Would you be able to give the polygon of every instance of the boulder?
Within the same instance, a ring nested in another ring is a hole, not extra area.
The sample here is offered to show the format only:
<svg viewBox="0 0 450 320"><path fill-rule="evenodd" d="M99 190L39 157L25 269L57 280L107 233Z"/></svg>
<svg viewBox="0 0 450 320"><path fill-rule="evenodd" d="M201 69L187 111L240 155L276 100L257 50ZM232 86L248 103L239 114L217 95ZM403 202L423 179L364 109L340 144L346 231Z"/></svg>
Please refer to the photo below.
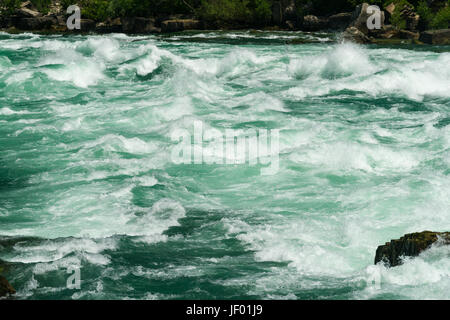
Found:
<svg viewBox="0 0 450 320"><path fill-rule="evenodd" d="M161 22L161 31L164 32L176 32L186 30L192 30L199 29L200 27L200 23L198 20L192 19L174 19L172 20L166 20Z"/></svg>
<svg viewBox="0 0 450 320"><path fill-rule="evenodd" d="M334 30L344 30L350 25L352 17L352 13L341 13L330 16L328 19L328 28Z"/></svg>
<svg viewBox="0 0 450 320"><path fill-rule="evenodd" d="M372 43L372 42L368 36L366 35L361 31L352 25L351 27L349 27L343 32L342 37L344 41L348 41L357 43L362 44Z"/></svg>
<svg viewBox="0 0 450 320"><path fill-rule="evenodd" d="M51 29L53 25L57 24L57 20L53 17L37 17L35 18L20 18L17 22L17 28L23 30L46 30Z"/></svg>
<svg viewBox="0 0 450 320"><path fill-rule="evenodd" d="M113 33L122 32L122 23L120 18L115 18L117 19L108 19L104 22L97 23L95 29L96 32L103 33Z"/></svg>
<svg viewBox="0 0 450 320"><path fill-rule="evenodd" d="M367 8L368 10L369 5L368 3L364 3L356 6L355 10L352 14L352 21L350 24L351 27L355 27L363 33L367 35L368 35L370 30L369 30L367 26L367 22L369 18L371 15L367 13ZM380 16L381 24L381 28L383 27L384 23L384 11L381 11L381 18Z"/></svg>
<svg viewBox="0 0 450 320"><path fill-rule="evenodd" d="M421 33L420 34L419 41L420 41L427 44L440 45L446 45L450 44L450 29L443 29L439 30L435 30L425 31Z"/></svg>
<svg viewBox="0 0 450 320"><path fill-rule="evenodd" d="M383 39L400 38L400 31L396 28L395 28L391 25L384 25L381 31L377 36L378 38Z"/></svg>
<svg viewBox="0 0 450 320"><path fill-rule="evenodd" d="M317 31L321 30L326 29L328 22L327 20L313 15L308 15L304 17L303 21L303 25L302 29L306 31Z"/></svg>
<svg viewBox="0 0 450 320"><path fill-rule="evenodd" d="M399 266L402 262L402 257L408 256L413 257L418 255L423 251L429 248L432 244L437 242L440 238L443 244L450 244L450 232L440 232L422 231L424 232L407 234L400 238L401 239L392 240L384 245L382 245L377 248L374 262L376 263L383 261L391 266Z"/></svg>
<svg viewBox="0 0 450 320"><path fill-rule="evenodd" d="M73 31L79 31L84 32L93 31L95 28L96 24L94 20L88 19L80 19L80 30L76 30L76 29Z"/></svg>
<svg viewBox="0 0 450 320"><path fill-rule="evenodd" d="M25 7L22 7L17 10L17 15L23 17L35 18L43 15L39 12L31 9L29 9Z"/></svg>
<svg viewBox="0 0 450 320"><path fill-rule="evenodd" d="M0 297L5 297L16 293L15 289L11 286L7 280L7 279L2 276L0 276Z"/></svg>
<svg viewBox="0 0 450 320"><path fill-rule="evenodd" d="M404 39L418 40L419 38L419 34L420 33L407 30L399 30L399 38Z"/></svg>
<svg viewBox="0 0 450 320"><path fill-rule="evenodd" d="M293 31L291 30L296 30L296 25L294 21L288 20L285 23L286 27L290 30Z"/></svg>
<svg viewBox="0 0 450 320"><path fill-rule="evenodd" d="M127 18L122 18L122 27L124 32L135 33L149 33L158 32L161 30L155 27L155 20L151 18L137 17L129 17Z"/></svg>
<svg viewBox="0 0 450 320"><path fill-rule="evenodd" d="M391 23L391 18L395 10L395 4L393 2L389 4L389 5L385 7L385 23Z"/></svg>

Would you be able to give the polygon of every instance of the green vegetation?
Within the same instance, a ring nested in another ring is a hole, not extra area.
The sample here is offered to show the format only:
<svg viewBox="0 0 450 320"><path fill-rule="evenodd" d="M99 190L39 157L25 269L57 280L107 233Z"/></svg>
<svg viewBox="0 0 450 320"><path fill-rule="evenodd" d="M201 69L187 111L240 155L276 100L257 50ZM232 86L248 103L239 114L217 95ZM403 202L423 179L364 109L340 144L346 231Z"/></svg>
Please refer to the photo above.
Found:
<svg viewBox="0 0 450 320"><path fill-rule="evenodd" d="M111 16L110 4L110 0L82 0L78 2L81 9L81 13L82 17L93 20L98 21L102 21L106 19Z"/></svg>
<svg viewBox="0 0 450 320"><path fill-rule="evenodd" d="M421 17L422 23L423 21L425 29L442 29L450 27L450 0L447 3L443 2L437 11L433 12L433 9L428 6L426 1L423 0L418 3L417 8L417 12Z"/></svg>
<svg viewBox="0 0 450 320"><path fill-rule="evenodd" d="M257 25L265 25L270 23L271 15L271 3L267 0L215 0L211 1L203 0L200 7L197 11L198 15L207 22L213 22L222 25L233 24L233 23Z"/></svg>
<svg viewBox="0 0 450 320"><path fill-rule="evenodd" d="M0 0L0 4L1 12L6 14L9 15L13 13L17 8L19 8L21 1L19 0Z"/></svg>
<svg viewBox="0 0 450 320"><path fill-rule="evenodd" d="M412 6L412 4L405 0L397 0L393 1L387 1L386 5L390 4L390 3L394 2L395 6L395 9L391 17L391 24L396 27L400 29L402 29L406 28L406 18L401 15L401 11L403 10L405 6Z"/></svg>
<svg viewBox="0 0 450 320"><path fill-rule="evenodd" d="M31 2L38 10L40 12L44 14L48 13L52 0L31 0Z"/></svg>
<svg viewBox="0 0 450 320"><path fill-rule="evenodd" d="M450 26L450 6L446 6L446 7L440 9L433 18L430 23L430 27L433 29L442 29L449 28Z"/></svg>
<svg viewBox="0 0 450 320"><path fill-rule="evenodd" d="M224 26L265 26L270 25L272 16L272 7L274 0L59 0L64 10L73 3L80 6L83 18L92 19L96 21L102 21L108 18L131 16L147 16L181 14L194 14L211 25ZM395 10L391 18L391 23L398 28L405 28L407 23L401 12L406 5L412 7L421 16L421 26L425 29L430 29L448 28L450 23L450 0L434 0L431 8L426 0L333 0L295 0L298 17L313 14L319 16L325 16L341 12L350 12L360 3L366 2L383 8L393 2L395 6ZM0 9L3 15L13 14L23 1L19 0L0 0ZM47 13L53 0L30 0L41 13Z"/></svg>

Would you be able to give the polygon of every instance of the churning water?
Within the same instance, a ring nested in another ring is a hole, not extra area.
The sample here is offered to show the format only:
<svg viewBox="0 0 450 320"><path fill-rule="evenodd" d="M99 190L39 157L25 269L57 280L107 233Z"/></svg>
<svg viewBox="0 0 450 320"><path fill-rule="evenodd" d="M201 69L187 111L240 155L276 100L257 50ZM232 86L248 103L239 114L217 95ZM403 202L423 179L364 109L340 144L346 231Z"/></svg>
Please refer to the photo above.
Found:
<svg viewBox="0 0 450 320"><path fill-rule="evenodd" d="M164 36L53 36L0 34L0 258L11 265L4 271L22 299L148 299L227 298L314 299L450 298L450 248L434 248L394 269L372 264L377 246L406 233L425 230L450 231L450 47L417 46L360 46L333 41L336 35L271 32L204 32ZM173 130L184 129L192 132L195 120L218 130L234 129L279 130L279 171L273 175L261 175L262 164L175 164L171 154L178 142L170 138ZM81 289L67 288L68 268L80 268Z"/></svg>

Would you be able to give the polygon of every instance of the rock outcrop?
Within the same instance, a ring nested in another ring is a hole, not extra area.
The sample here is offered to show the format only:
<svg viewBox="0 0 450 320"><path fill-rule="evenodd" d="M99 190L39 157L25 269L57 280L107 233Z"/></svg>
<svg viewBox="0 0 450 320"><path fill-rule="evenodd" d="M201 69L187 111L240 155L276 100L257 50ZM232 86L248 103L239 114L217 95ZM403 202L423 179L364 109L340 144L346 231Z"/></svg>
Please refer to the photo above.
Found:
<svg viewBox="0 0 450 320"><path fill-rule="evenodd" d="M427 31L420 33L419 41L420 41L427 44L438 45L449 45L450 43L450 29L442 29L440 30L433 30Z"/></svg>
<svg viewBox="0 0 450 320"><path fill-rule="evenodd" d="M333 30L344 30L350 25L352 17L352 13L348 12L350 13L341 13L333 15L328 18L328 23L327 28Z"/></svg>
<svg viewBox="0 0 450 320"><path fill-rule="evenodd" d="M450 232L442 232L422 231L424 232L407 234L400 238L401 239L392 240L384 245L379 246L376 251L375 260L375 265L379 262L383 261L391 266L399 266L402 262L402 257L408 256L409 257L413 257L418 255L423 251L429 248L434 243L439 241L443 244L450 244Z"/></svg>
<svg viewBox="0 0 450 320"><path fill-rule="evenodd" d="M344 31L342 35L342 39L345 41L353 42L361 44L367 44L372 42L369 37L357 28L353 26L351 26Z"/></svg>
<svg viewBox="0 0 450 320"><path fill-rule="evenodd" d="M199 20L191 19L174 19L170 20L166 20L161 22L161 31L164 32L175 32L187 30L191 30L200 29L200 24Z"/></svg>
<svg viewBox="0 0 450 320"><path fill-rule="evenodd" d="M160 30L155 27L155 19L151 18L137 17L130 17L126 18L121 18L123 31L127 33L144 33L159 32Z"/></svg>
<svg viewBox="0 0 450 320"><path fill-rule="evenodd" d="M306 31L317 31L321 30L326 29L328 22L326 19L317 17L317 16L312 15L308 15L304 17L302 29Z"/></svg>

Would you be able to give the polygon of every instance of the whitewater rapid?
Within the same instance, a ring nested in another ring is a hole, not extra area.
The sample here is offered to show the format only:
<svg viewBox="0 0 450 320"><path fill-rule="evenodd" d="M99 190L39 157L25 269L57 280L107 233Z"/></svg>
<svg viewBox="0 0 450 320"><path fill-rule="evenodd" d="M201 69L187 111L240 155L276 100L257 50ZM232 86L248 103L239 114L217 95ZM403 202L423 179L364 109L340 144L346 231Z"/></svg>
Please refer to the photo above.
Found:
<svg viewBox="0 0 450 320"><path fill-rule="evenodd" d="M0 35L0 259L13 264L8 276L22 298L87 299L91 298L134 299L208 298L367 299L394 298L409 299L450 299L450 248L437 247L394 269L372 264L377 246L411 231L450 231L450 51L448 47L380 47L337 43L335 35L271 32L185 33L170 37L113 35L42 36L32 34ZM195 120L213 129L280 129L280 160L277 175L260 175L261 166L174 164L170 155L176 143L171 138L172 130L183 129L192 132ZM82 285L80 290L68 290L65 282L70 265L81 268ZM312 43L288 44L298 38Z"/></svg>

